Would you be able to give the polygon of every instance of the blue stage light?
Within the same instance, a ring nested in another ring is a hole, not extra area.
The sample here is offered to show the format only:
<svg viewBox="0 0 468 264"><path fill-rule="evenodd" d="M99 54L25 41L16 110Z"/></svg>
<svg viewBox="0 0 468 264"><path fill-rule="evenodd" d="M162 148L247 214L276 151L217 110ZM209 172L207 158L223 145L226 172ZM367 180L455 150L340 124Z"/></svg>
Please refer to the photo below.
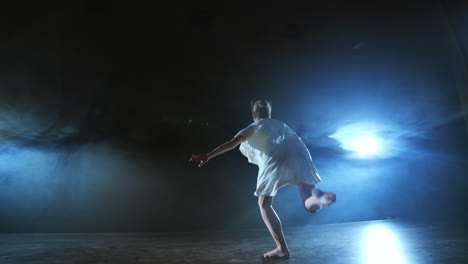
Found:
<svg viewBox="0 0 468 264"><path fill-rule="evenodd" d="M350 149L359 153L363 154L367 154L371 155L372 154L376 154L379 152L378 139L372 136L367 135L363 135L350 140L349 145Z"/></svg>
<svg viewBox="0 0 468 264"><path fill-rule="evenodd" d="M397 155L402 148L401 141L400 143L397 137L403 133L398 127L387 124L372 123L366 122L359 123L353 123L341 126L331 135L328 137L336 139L342 149L349 151L348 156L350 158L357 158L361 159L374 158L384 158Z"/></svg>

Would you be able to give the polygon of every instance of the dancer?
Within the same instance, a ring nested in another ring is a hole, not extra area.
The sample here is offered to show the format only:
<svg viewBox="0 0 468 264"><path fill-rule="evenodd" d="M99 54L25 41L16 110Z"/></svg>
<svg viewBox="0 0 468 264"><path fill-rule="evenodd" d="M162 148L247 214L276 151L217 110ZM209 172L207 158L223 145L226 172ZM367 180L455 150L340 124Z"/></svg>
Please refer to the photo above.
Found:
<svg viewBox="0 0 468 264"><path fill-rule="evenodd" d="M234 138L220 145L207 154L193 154L189 161L199 161L199 167L205 165L211 159L240 145L240 152L247 157L249 162L258 165L259 169L257 180L257 186L254 195L258 196L258 203L262 217L276 244L276 248L263 254L263 258L290 258L290 253L283 234L281 221L272 207L273 197L277 194L277 190L284 186L293 184L298 186L304 208L311 213L315 213L324 206L328 206L336 201L336 194L329 192L324 192L314 187L322 181L317 171L307 148L298 135L282 121L271 118L271 104L263 99L254 103L252 109L252 115L254 122L237 133Z"/></svg>

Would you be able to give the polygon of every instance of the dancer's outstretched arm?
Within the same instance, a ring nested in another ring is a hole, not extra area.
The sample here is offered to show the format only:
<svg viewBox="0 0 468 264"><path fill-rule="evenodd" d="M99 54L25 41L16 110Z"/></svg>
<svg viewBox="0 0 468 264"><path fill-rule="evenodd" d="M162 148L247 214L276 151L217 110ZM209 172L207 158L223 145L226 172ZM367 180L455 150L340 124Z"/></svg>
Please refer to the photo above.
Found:
<svg viewBox="0 0 468 264"><path fill-rule="evenodd" d="M246 140L245 136L239 135L232 139L220 145L207 154L193 154L189 161L198 161L201 163L197 166L201 167L211 159L223 153L233 149Z"/></svg>

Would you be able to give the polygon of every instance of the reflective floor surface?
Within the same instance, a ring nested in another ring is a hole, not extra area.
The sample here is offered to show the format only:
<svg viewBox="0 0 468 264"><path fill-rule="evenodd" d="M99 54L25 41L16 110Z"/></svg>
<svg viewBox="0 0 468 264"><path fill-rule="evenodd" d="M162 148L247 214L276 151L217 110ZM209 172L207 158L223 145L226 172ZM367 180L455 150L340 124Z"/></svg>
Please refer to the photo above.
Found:
<svg viewBox="0 0 468 264"><path fill-rule="evenodd" d="M122 233L100 234L6 234L0 235L0 263L84 263L193 263L296 263L300 264L313 263L344 263L348 264L359 263L368 264L373 263L390 264L468 263L468 233L465 226L447 225L418 224L402 220L385 220L383 221L373 221L285 228L285 233L291 252L291 258L287 260L263 260L260 254L273 248L273 241L266 229L250 230L235 232L219 232L207 234L199 233Z"/></svg>

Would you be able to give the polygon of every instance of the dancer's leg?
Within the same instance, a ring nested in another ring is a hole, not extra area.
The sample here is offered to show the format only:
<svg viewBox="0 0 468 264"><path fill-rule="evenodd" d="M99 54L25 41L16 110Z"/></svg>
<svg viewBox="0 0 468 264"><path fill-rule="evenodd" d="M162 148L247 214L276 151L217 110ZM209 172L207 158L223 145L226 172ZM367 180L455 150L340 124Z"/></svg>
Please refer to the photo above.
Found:
<svg viewBox="0 0 468 264"><path fill-rule="evenodd" d="M276 244L277 248L262 255L267 258L289 258L289 250L286 243L282 230L281 221L272 207L272 203L273 197L269 196L259 196L258 202L262 217Z"/></svg>
<svg viewBox="0 0 468 264"><path fill-rule="evenodd" d="M321 206L317 204L316 200L318 200L314 197L312 197L312 192L315 188L315 185L303 184L298 185L298 186L302 200L305 210L311 213L314 213L318 211L321 207Z"/></svg>
<svg viewBox="0 0 468 264"><path fill-rule="evenodd" d="M305 184L299 184L298 186L300 193L301 197L304 203L310 196L312 196L312 190L315 189L315 185Z"/></svg>

